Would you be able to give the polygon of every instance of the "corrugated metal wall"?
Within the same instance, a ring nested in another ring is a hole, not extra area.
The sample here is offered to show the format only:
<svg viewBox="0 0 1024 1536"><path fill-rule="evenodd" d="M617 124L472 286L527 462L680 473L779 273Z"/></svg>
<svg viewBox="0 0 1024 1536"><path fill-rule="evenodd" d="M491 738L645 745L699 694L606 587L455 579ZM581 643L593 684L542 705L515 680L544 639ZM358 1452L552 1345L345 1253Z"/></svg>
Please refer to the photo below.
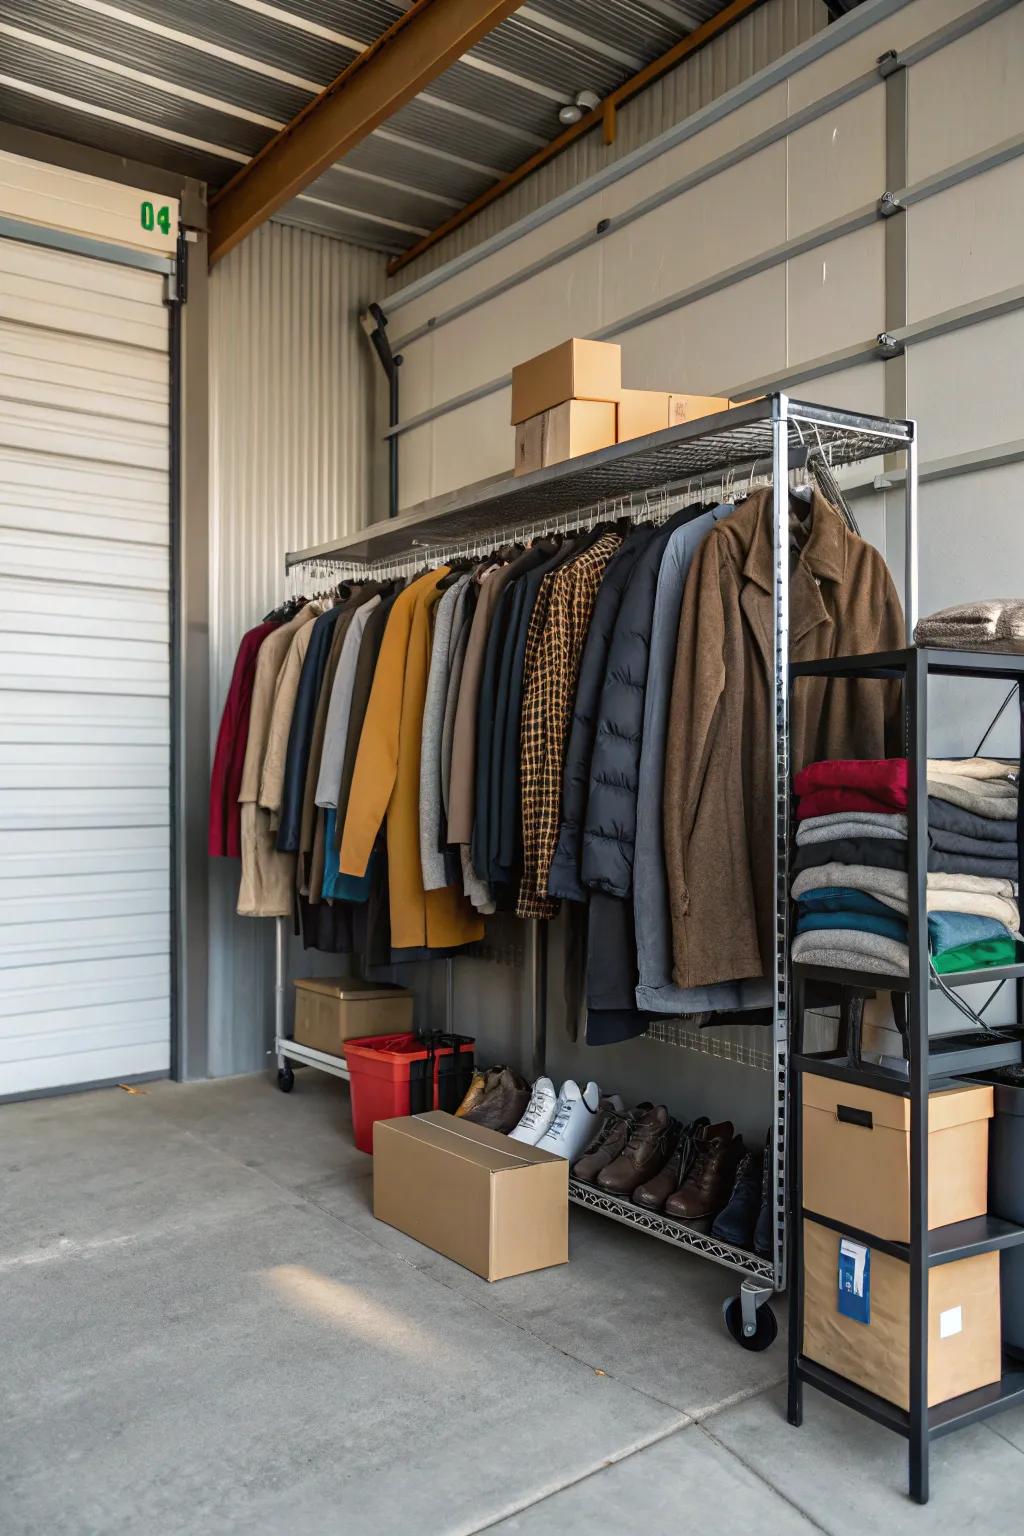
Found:
<svg viewBox="0 0 1024 1536"><path fill-rule="evenodd" d="M600 131L591 132L391 279L391 290L403 287L517 221L700 109L815 34L828 23L824 0L769 0L623 107L619 114L616 145L605 147Z"/></svg>
<svg viewBox="0 0 1024 1536"><path fill-rule="evenodd" d="M378 510L382 479L375 472L380 371L356 319L361 308L384 288L384 257L306 231L270 224L259 230L216 267L211 276L210 388L211 392L210 627L212 731L215 735L240 636L282 597L284 551L315 544L371 521ZM210 1071L214 1076L261 1068L272 1017L272 923L236 917L238 861L211 860L210 1005Z"/></svg>

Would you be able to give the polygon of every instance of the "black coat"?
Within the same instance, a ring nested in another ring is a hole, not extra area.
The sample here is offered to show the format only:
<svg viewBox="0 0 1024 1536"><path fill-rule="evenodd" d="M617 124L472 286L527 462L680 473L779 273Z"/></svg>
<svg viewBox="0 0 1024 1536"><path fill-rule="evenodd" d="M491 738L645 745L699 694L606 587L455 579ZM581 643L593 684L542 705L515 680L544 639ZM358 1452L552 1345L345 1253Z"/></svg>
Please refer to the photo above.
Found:
<svg viewBox="0 0 1024 1536"><path fill-rule="evenodd" d="M335 626L347 606L343 601L316 619L301 671L289 735L277 843L280 852L295 852L299 850L305 783L317 706Z"/></svg>

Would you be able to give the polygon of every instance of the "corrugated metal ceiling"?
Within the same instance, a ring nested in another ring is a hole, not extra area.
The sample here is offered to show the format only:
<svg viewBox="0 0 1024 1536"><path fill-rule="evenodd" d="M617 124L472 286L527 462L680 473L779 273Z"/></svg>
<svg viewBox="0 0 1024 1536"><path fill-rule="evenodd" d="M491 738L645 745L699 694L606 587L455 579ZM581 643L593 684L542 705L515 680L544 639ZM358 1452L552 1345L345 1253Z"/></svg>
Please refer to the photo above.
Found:
<svg viewBox="0 0 1024 1536"><path fill-rule="evenodd" d="M0 118L202 178L216 189L407 9L407 0L115 0L0 0ZM281 212L279 218L386 251L401 252L559 133L558 111L584 89L603 96L722 8L727 0L530 0Z"/></svg>

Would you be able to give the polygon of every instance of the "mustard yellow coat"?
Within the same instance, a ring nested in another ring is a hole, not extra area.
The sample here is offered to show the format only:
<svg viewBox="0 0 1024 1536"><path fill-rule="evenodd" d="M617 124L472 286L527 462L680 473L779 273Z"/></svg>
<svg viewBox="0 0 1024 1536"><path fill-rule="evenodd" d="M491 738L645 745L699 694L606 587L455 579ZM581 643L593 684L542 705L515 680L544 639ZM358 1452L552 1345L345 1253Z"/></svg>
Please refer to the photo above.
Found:
<svg viewBox="0 0 1024 1536"><path fill-rule="evenodd" d="M392 948L448 948L470 943L483 937L484 925L459 887L424 891L419 840L419 797L422 726L431 647L432 613L442 594L437 588L449 569L444 566L413 581L395 600L386 626L359 743L340 852L341 873L363 876L381 824L386 819Z"/></svg>

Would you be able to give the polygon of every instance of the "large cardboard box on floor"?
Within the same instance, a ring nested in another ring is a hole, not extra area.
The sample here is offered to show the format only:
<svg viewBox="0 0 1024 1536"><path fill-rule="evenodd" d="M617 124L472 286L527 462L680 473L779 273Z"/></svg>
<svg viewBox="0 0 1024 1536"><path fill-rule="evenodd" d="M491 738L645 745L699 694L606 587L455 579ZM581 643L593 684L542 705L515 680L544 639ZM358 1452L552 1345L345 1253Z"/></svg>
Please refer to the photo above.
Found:
<svg viewBox="0 0 1024 1536"><path fill-rule="evenodd" d="M444 1112L435 1112L374 1123L374 1216L490 1281L568 1262L568 1164L564 1159Z"/></svg>
<svg viewBox="0 0 1024 1536"><path fill-rule="evenodd" d="M511 424L516 425L571 399L616 402L621 394L621 347L617 344L572 338L557 346L513 367Z"/></svg>
<svg viewBox="0 0 1024 1536"><path fill-rule="evenodd" d="M727 410L733 403L727 398L623 388L618 403L617 441L622 442Z"/></svg>
<svg viewBox="0 0 1024 1536"><path fill-rule="evenodd" d="M515 474L520 475L615 444L617 427L616 406L610 402L572 399L516 425Z"/></svg>
<svg viewBox="0 0 1024 1536"><path fill-rule="evenodd" d="M377 1034L405 1033L413 1028L413 994L407 989L354 978L314 978L295 979L295 1012L293 1038L298 1043L331 1054L344 1056L344 1041Z"/></svg>
<svg viewBox="0 0 1024 1536"><path fill-rule="evenodd" d="M906 1410L909 1406L910 1265L877 1249L870 1250L870 1320L865 1324L838 1311L838 1265L841 1234L808 1219L804 1221L804 1356ZM928 1365L927 1399L929 1407L1000 1380L1001 1374L1000 1281L999 1253L991 1252L933 1267L929 1275Z"/></svg>
<svg viewBox="0 0 1024 1536"><path fill-rule="evenodd" d="M910 1102L906 1097L807 1073L803 1077L803 1201L805 1209L890 1241L907 1242L910 1236L910 1197L909 1164ZM929 1228L935 1228L985 1214L988 1208L988 1137L993 1108L992 1087L965 1085L931 1093L929 1100Z"/></svg>

